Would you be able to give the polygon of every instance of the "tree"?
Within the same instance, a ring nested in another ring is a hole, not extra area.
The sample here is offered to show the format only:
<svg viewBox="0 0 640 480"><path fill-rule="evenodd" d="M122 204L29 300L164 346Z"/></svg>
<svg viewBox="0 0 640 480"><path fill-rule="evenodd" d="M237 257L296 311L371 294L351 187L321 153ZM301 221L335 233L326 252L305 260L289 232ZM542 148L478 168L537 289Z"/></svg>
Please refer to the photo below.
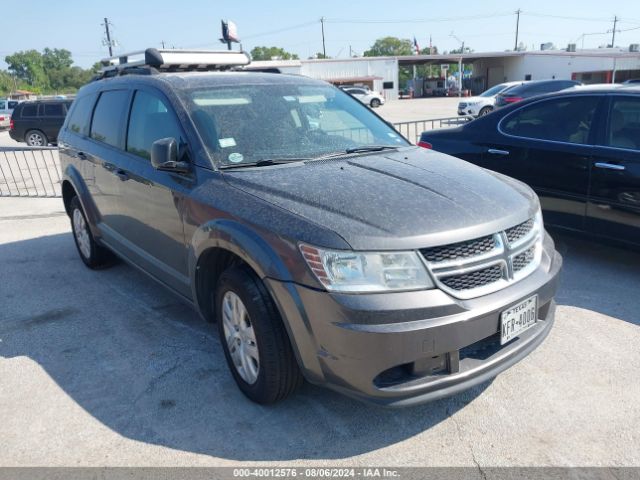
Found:
<svg viewBox="0 0 640 480"><path fill-rule="evenodd" d="M274 59L283 60L297 59L299 58L297 54L293 54L286 51L282 48L276 47L270 47L261 46L255 47L250 52L253 61L270 60Z"/></svg>
<svg viewBox="0 0 640 480"><path fill-rule="evenodd" d="M45 70L64 70L70 68L73 63L71 52L65 49L54 49L44 48L42 55L42 62Z"/></svg>
<svg viewBox="0 0 640 480"><path fill-rule="evenodd" d="M396 56L413 55L413 45L410 39L401 39L394 37L385 37L376 40L373 46L368 50L364 52L364 57L391 56Z"/></svg>
<svg viewBox="0 0 640 480"><path fill-rule="evenodd" d="M331 57L321 52L319 52L314 55L308 58L311 59L330 59Z"/></svg>
<svg viewBox="0 0 640 480"><path fill-rule="evenodd" d="M48 85L48 79L44 67L43 57L41 53L36 50L28 50L26 51L20 51L5 57L5 61L8 65L10 70L21 80L25 81L29 86L37 88L46 88Z"/></svg>

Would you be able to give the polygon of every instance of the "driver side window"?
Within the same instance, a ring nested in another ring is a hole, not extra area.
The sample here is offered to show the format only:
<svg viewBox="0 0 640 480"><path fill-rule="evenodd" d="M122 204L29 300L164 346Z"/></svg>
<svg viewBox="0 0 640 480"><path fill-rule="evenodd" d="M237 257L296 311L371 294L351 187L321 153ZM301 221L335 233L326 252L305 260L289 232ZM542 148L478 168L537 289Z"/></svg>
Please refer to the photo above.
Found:
<svg viewBox="0 0 640 480"><path fill-rule="evenodd" d="M135 95L131 109L127 138L126 151L149 160L151 156L151 147L154 141L172 136L180 146L182 134L175 115L170 106L157 96L142 90L138 90Z"/></svg>

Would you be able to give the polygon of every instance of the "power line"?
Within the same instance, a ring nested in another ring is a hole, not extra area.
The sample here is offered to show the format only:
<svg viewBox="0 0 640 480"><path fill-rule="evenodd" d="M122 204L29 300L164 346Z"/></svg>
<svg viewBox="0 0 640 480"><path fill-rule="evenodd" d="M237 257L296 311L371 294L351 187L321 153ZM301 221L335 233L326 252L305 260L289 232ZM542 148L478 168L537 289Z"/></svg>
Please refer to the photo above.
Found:
<svg viewBox="0 0 640 480"><path fill-rule="evenodd" d="M492 18L503 16L509 16L514 14L511 12L509 13L501 13L465 16L449 17L436 17L424 19L395 19L391 20L385 19L356 19L334 18L325 18L324 21L328 23L368 24L397 24L420 23L431 23L455 21L468 20L472 20Z"/></svg>

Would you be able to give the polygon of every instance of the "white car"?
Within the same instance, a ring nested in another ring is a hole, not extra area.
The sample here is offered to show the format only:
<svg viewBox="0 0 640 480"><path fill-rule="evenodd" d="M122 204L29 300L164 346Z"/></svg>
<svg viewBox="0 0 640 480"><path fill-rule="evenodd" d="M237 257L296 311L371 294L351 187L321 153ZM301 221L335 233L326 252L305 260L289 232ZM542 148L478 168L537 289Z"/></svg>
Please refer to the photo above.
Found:
<svg viewBox="0 0 640 480"><path fill-rule="evenodd" d="M471 97L459 103L458 108L458 115L470 115L476 117L483 116L493 111L497 95L517 85L524 83L523 81L518 81L516 82L507 82L496 85L487 90L480 95L475 97Z"/></svg>
<svg viewBox="0 0 640 480"><path fill-rule="evenodd" d="M350 94L363 103L370 106L372 108L376 108L384 104L385 100L383 96L377 92L367 89L363 87L345 87L341 89Z"/></svg>

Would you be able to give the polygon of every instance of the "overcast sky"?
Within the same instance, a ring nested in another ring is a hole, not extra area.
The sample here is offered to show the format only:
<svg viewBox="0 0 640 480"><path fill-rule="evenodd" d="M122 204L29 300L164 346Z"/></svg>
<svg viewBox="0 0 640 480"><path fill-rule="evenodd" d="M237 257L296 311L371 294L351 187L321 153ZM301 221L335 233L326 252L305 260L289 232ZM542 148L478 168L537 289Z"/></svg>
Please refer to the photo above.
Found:
<svg viewBox="0 0 640 480"><path fill-rule="evenodd" d="M359 55L378 38L388 35L411 39L415 36L421 48L428 47L430 34L439 51L457 48L459 43L452 34L476 51L500 51L513 48L517 9L521 7L520 39L530 49L539 47L540 43L552 42L562 49L571 41L590 49L610 42L614 15L619 17L616 45L625 47L632 43L640 43L640 0L598 0L562 1L556 0L518 1L488 0L470 2L430 1L397 2L374 0L359 2L340 0L303 1L283 0L279 1L237 0L225 2L214 0L108 0L101 2L73 0L58 1L42 0L21 0L3 23L0 45L0 59L18 50L52 48L65 48L71 51L76 64L87 67L107 55L102 24L105 16L113 23L112 34L119 44L116 53L160 46L163 40L167 47L188 48L220 48L220 18L235 20L245 49L249 50L257 45L280 46L305 58L323 50L319 17L325 17L326 54L333 57L348 57L350 48ZM0 69L7 65L0 60Z"/></svg>

